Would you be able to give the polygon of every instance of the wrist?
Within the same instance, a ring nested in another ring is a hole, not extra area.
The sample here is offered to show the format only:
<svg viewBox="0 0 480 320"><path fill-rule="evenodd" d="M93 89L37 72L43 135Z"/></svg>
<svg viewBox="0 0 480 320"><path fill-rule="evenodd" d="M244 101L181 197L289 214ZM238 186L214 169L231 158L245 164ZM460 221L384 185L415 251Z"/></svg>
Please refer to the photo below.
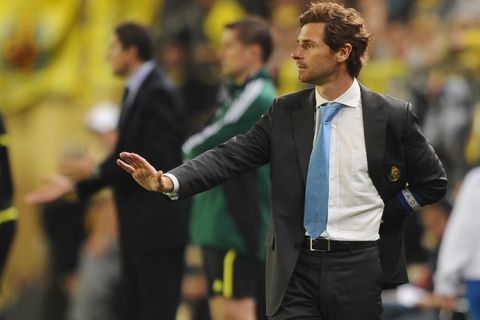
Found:
<svg viewBox="0 0 480 320"><path fill-rule="evenodd" d="M174 184L171 178L167 176L162 174L161 179L162 180L161 183L162 190L160 191L163 192L170 193L174 191Z"/></svg>

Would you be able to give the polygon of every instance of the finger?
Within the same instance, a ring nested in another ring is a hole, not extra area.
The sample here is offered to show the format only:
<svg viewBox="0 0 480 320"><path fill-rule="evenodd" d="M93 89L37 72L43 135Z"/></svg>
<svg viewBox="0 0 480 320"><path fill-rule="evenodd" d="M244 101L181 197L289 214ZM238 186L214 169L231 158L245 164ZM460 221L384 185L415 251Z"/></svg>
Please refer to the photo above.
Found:
<svg viewBox="0 0 480 320"><path fill-rule="evenodd" d="M56 175L47 175L49 176L44 176L40 179L44 187L49 185L56 184L59 179L58 178Z"/></svg>
<svg viewBox="0 0 480 320"><path fill-rule="evenodd" d="M133 174L135 171L135 169L131 166L125 162L120 159L116 159L118 160L116 161L119 166L130 174Z"/></svg>
<svg viewBox="0 0 480 320"><path fill-rule="evenodd" d="M128 152L120 152L119 156L122 160L126 160L126 159L128 156Z"/></svg>
<svg viewBox="0 0 480 320"><path fill-rule="evenodd" d="M75 173L76 173L76 169L73 165L69 164L61 164L59 167L59 172L62 174L67 175L71 175Z"/></svg>
<svg viewBox="0 0 480 320"><path fill-rule="evenodd" d="M129 153L128 157L128 161L132 166L137 167L145 168L148 163L144 158L137 154L133 153Z"/></svg>
<svg viewBox="0 0 480 320"><path fill-rule="evenodd" d="M156 174L157 171L147 160L140 156L132 153L130 159L130 165L138 169L143 169L147 170L150 174Z"/></svg>
<svg viewBox="0 0 480 320"><path fill-rule="evenodd" d="M120 153L120 157L122 160L126 160L129 161L135 158L142 158L139 155L131 152L122 152Z"/></svg>
<svg viewBox="0 0 480 320"><path fill-rule="evenodd" d="M25 200L27 204L34 205L44 204L48 202L49 196L44 193L46 192L41 191L39 192L33 192L25 196Z"/></svg>
<svg viewBox="0 0 480 320"><path fill-rule="evenodd" d="M37 204L37 199L36 194L32 193L25 195L24 199L26 203L30 205L34 205Z"/></svg>
<svg viewBox="0 0 480 320"><path fill-rule="evenodd" d="M131 153L127 152L121 152L119 155L119 157L122 161L131 165L132 157L131 158Z"/></svg>
<svg viewBox="0 0 480 320"><path fill-rule="evenodd" d="M120 155L120 159L125 163L129 165L134 168L139 168L139 165L137 160L135 159L140 156L127 152L121 152Z"/></svg>

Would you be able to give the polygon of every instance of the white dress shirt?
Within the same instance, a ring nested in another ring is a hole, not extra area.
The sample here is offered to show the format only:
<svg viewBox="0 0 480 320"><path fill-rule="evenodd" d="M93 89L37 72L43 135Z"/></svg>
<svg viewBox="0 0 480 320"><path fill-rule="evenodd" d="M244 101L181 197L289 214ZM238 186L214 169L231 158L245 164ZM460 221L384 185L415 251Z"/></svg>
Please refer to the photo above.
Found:
<svg viewBox="0 0 480 320"><path fill-rule="evenodd" d="M452 297L456 296L463 280L480 280L480 216L478 211L480 207L480 166L469 172L464 179L461 189L456 197L453 209L448 221L447 227L442 240L439 255L437 267L434 279L434 291L439 294Z"/></svg>
<svg viewBox="0 0 480 320"><path fill-rule="evenodd" d="M360 87L356 78L349 89L334 101L345 105L332 120L330 133L329 178L329 211L326 229L319 237L336 240L353 241L366 241L377 240L379 236L378 232L384 205L382 200L369 176L365 142ZM317 106L327 101L315 89ZM318 125L316 125L315 136L317 135ZM316 118L318 119L320 112L316 112Z"/></svg>

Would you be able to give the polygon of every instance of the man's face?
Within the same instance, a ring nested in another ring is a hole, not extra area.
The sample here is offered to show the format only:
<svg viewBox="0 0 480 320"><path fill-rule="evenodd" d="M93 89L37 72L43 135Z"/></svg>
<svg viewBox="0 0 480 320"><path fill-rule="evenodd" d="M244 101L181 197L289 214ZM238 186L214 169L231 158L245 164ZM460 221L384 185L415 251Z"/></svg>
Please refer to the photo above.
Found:
<svg viewBox="0 0 480 320"><path fill-rule="evenodd" d="M297 45L291 55L296 62L298 70L298 76L300 81L317 85L322 85L333 79L340 64L337 58L337 54L332 51L324 41L324 33L325 23L308 23L302 27L297 38Z"/></svg>
<svg viewBox="0 0 480 320"><path fill-rule="evenodd" d="M221 63L222 75L235 80L242 77L245 72L248 72L249 66L249 61L251 53L251 48L240 41L237 36L237 31L228 29L226 29L223 33L221 48L219 52L219 56Z"/></svg>
<svg viewBox="0 0 480 320"><path fill-rule="evenodd" d="M110 40L110 44L108 54L108 59L111 64L113 73L118 76L127 76L129 72L129 50L124 48L118 39L116 35L112 35Z"/></svg>

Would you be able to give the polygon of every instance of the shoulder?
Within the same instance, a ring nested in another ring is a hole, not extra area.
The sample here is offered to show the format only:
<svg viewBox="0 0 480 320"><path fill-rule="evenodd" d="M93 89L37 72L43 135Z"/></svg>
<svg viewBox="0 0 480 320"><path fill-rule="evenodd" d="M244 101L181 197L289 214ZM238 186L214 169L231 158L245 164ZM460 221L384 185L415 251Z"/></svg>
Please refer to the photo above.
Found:
<svg viewBox="0 0 480 320"><path fill-rule="evenodd" d="M309 97L314 92L313 86L312 88L308 88L298 91L284 95L278 97L277 100L280 102L287 102L300 100L306 97Z"/></svg>
<svg viewBox="0 0 480 320"><path fill-rule="evenodd" d="M271 80L263 78L258 78L248 83L243 92L241 96L244 96L241 98L249 97L253 98L252 104L256 104L259 103L263 104L268 103L266 104L270 105L276 96L276 90L274 85Z"/></svg>
<svg viewBox="0 0 480 320"><path fill-rule="evenodd" d="M414 113L413 107L411 103L402 99L388 95L374 92L361 84L361 95L362 105L364 109L370 109L373 111L381 111L394 117L397 121L403 118L406 119L411 117Z"/></svg>
<svg viewBox="0 0 480 320"><path fill-rule="evenodd" d="M294 109L298 108L300 104L305 103L314 105L314 88L307 88L296 92L280 96L276 98L274 103L277 107L290 109Z"/></svg>
<svg viewBox="0 0 480 320"><path fill-rule="evenodd" d="M152 94L157 95L159 94L164 95L173 96L177 99L180 95L178 88L176 86L165 71L158 67L153 69L145 79L143 83L141 89L148 95Z"/></svg>
<svg viewBox="0 0 480 320"><path fill-rule="evenodd" d="M361 91L362 101L365 101L370 102L370 101L384 105L392 106L396 108L407 108L407 107L410 103L404 100L388 95L375 92L371 90L363 85L360 85Z"/></svg>
<svg viewBox="0 0 480 320"><path fill-rule="evenodd" d="M402 99L388 95L382 94L378 94L379 97L383 104L399 110L404 110L411 106L411 103Z"/></svg>
<svg viewBox="0 0 480 320"><path fill-rule="evenodd" d="M161 67L157 66L149 73L149 74L146 79L146 82L148 82L153 85L162 86L170 88L174 88L175 87L173 82L167 73Z"/></svg>

